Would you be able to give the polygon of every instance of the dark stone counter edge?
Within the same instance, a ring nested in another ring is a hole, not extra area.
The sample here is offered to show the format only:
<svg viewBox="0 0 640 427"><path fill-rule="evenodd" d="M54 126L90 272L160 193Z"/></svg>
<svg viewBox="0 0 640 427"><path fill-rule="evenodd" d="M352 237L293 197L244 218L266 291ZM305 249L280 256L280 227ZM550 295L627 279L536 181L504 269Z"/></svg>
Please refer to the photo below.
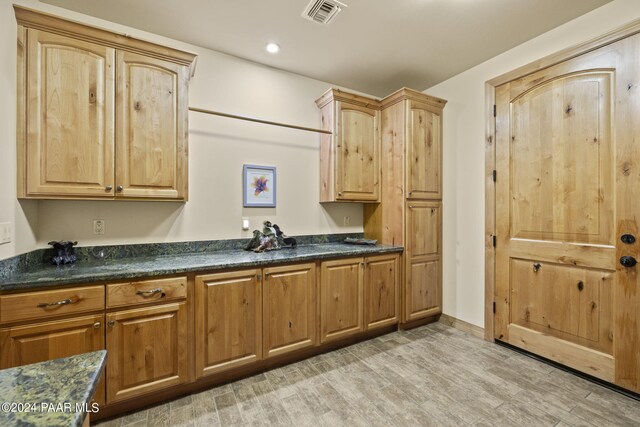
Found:
<svg viewBox="0 0 640 427"><path fill-rule="evenodd" d="M22 383L29 380L35 370L39 376L48 370L52 371L44 376L48 378L61 375L60 371L61 367L68 366L67 372L80 369L77 364L85 362L91 363L92 367L83 367L83 372L72 372L73 375L80 375L87 378L87 387L77 387L71 392L78 392L74 399L72 396L40 395L35 397L30 395L23 396L15 395L10 396L12 401L25 403L26 402L37 404L39 402L57 403L59 401L68 401L71 396L74 401L70 404L83 403L88 407L94 396L105 370L107 353L106 349L97 351L23 366L7 369L0 371L3 376L12 376L16 379L9 381L13 383ZM43 426L48 425L54 420L49 419L47 412L33 412L33 419L25 424L25 419L18 421L19 425ZM69 423L64 425L81 427L87 414L83 412L69 412L68 417ZM4 418L10 413L0 413L0 423L9 423L13 424L16 420L11 421ZM53 413L58 418L62 413ZM57 426L61 420L57 418L56 423Z"/></svg>
<svg viewBox="0 0 640 427"><path fill-rule="evenodd" d="M84 403L88 406L93 399L96 393L100 381L105 374L105 370L107 357L107 350L99 350L93 353L101 353L102 355L100 366L95 372L91 379L91 382L86 394ZM87 414L78 414L82 416L76 418L76 427L82 427L84 423L84 420Z"/></svg>
<svg viewBox="0 0 640 427"><path fill-rule="evenodd" d="M98 284L102 282L132 279L139 279L199 272L205 273L213 271L239 269L243 268L296 263L371 255L380 255L388 253L402 253L405 248L396 246L366 246L360 247L356 245L348 246L349 250L342 253L337 252L314 254L306 254L282 258L206 264L201 264L184 267L155 267L151 270L142 269L138 270L132 265L129 270L118 272L108 271L103 273L99 273L100 266L96 264L92 265L96 272L74 276L49 277L41 280L21 281L0 280L0 294L27 291L45 290L49 288L59 288L72 287L81 284ZM51 270L54 274L70 267L60 267L58 271L52 265ZM277 252L281 255L286 249ZM198 257L205 254L192 254Z"/></svg>

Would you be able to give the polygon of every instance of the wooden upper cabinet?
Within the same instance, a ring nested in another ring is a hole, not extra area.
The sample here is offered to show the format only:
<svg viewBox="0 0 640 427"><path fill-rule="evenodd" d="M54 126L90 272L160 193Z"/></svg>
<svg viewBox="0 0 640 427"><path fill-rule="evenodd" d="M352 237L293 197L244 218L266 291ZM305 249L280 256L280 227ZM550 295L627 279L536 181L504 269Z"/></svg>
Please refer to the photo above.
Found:
<svg viewBox="0 0 640 427"><path fill-rule="evenodd" d="M321 139L321 179L320 202L348 201L371 202L378 202L380 198L380 115L378 100L355 95L335 89L331 89L315 102L321 110L322 129L332 131L332 135L322 134Z"/></svg>
<svg viewBox="0 0 640 427"><path fill-rule="evenodd" d="M116 173L117 197L186 199L187 169L187 134L188 128L187 81L185 67L166 61L160 60L120 50L117 54L117 118Z"/></svg>
<svg viewBox="0 0 640 427"><path fill-rule="evenodd" d="M442 176L441 172L442 158L442 134L441 130L442 124L441 108L410 99L406 101L406 128L407 132L406 155L406 194L409 199L442 199Z"/></svg>
<svg viewBox="0 0 640 427"><path fill-rule="evenodd" d="M19 93L26 104L27 120L26 139L26 196L113 197L114 161L114 66L115 50L110 48L30 28L27 33L28 45L26 83L26 93Z"/></svg>
<svg viewBox="0 0 640 427"><path fill-rule="evenodd" d="M17 118L18 197L48 199L129 199L186 200L188 184L188 100L187 83L192 74L195 55L20 7L14 6L18 25Z"/></svg>

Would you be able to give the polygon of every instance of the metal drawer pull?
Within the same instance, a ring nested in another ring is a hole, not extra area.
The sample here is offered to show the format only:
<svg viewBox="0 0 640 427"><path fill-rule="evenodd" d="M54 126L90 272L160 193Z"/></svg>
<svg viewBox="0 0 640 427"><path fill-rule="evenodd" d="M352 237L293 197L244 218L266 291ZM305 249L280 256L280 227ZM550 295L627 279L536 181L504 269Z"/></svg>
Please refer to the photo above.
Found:
<svg viewBox="0 0 640 427"><path fill-rule="evenodd" d="M136 292L136 294L145 297L154 295L158 293L162 293L163 292L161 288L157 288L153 289L144 291L141 290Z"/></svg>
<svg viewBox="0 0 640 427"><path fill-rule="evenodd" d="M39 308L43 308L48 307L66 305L71 304L74 302L70 299L67 299L55 302L44 303L40 303L36 306Z"/></svg>

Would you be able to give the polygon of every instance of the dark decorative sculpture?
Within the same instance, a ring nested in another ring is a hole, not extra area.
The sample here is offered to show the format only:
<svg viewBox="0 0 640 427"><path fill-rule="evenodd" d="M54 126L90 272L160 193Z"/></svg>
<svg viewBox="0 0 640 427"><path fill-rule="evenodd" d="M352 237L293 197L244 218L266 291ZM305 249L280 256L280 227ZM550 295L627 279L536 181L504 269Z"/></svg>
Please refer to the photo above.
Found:
<svg viewBox="0 0 640 427"><path fill-rule="evenodd" d="M281 249L282 247L289 246L294 249L297 246L297 242L294 238L286 236L281 230L277 224L272 224L268 221L263 221L263 231L254 230L252 239L245 245L244 249L248 251L260 252Z"/></svg>
<svg viewBox="0 0 640 427"><path fill-rule="evenodd" d="M66 241L53 241L48 243L56 251L56 255L52 259L52 263L58 266L62 264L72 264L76 262L77 258L74 252L73 247L78 244L78 242Z"/></svg>

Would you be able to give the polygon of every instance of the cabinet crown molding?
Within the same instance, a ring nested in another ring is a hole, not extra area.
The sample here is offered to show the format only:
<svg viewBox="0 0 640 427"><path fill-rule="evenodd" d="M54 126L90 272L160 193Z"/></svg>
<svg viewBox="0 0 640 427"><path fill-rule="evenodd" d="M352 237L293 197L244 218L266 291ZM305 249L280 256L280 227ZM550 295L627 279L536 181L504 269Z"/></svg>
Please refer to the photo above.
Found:
<svg viewBox="0 0 640 427"><path fill-rule="evenodd" d="M350 104L356 105L376 110L381 110L380 100L356 94L335 88L330 88L319 98L315 101L318 108L321 108L330 102L335 101L342 101L347 102Z"/></svg>
<svg viewBox="0 0 640 427"><path fill-rule="evenodd" d="M85 41L140 54L175 63L189 67L191 77L194 73L197 55L193 53L172 48L136 38L126 34L119 33L85 24L21 6L14 5L15 14L18 25L26 27L45 31Z"/></svg>
<svg viewBox="0 0 640 427"><path fill-rule="evenodd" d="M413 100L430 105L437 108L442 109L444 108L447 102L446 100L417 91L409 88L403 87L381 100L381 108L383 109L403 100L408 99Z"/></svg>

